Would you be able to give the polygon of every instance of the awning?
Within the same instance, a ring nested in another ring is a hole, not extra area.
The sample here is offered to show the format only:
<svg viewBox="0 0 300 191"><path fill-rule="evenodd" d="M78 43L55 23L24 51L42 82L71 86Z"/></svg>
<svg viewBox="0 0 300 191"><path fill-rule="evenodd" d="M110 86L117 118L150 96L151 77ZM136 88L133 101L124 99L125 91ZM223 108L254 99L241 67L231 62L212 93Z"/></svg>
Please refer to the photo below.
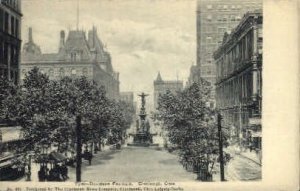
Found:
<svg viewBox="0 0 300 191"><path fill-rule="evenodd" d="M13 127L2 127L0 128L1 134L0 132L1 136L0 139L2 143L14 141L18 140L22 140L23 139L22 132L22 128L19 126L15 126Z"/></svg>
<svg viewBox="0 0 300 191"><path fill-rule="evenodd" d="M56 162L62 162L68 159L62 154L57 152L51 152L49 155L49 159L52 160L54 160Z"/></svg>
<svg viewBox="0 0 300 191"><path fill-rule="evenodd" d="M262 137L262 135L261 131L257 131L259 132L252 132L252 137Z"/></svg>

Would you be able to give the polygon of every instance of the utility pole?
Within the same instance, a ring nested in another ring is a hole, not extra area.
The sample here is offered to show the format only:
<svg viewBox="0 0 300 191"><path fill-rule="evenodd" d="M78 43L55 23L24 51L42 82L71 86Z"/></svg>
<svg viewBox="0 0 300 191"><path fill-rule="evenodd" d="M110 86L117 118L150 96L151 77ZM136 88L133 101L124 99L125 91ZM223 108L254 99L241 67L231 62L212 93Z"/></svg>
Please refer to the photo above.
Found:
<svg viewBox="0 0 300 191"><path fill-rule="evenodd" d="M221 123L222 117L220 113L218 113L217 118L218 134L219 148L219 152L220 168L220 173L221 181L225 181L224 174L224 166L223 149L223 141L222 134Z"/></svg>
<svg viewBox="0 0 300 191"><path fill-rule="evenodd" d="M82 146L81 137L82 133L81 122L81 116L77 115L79 116L76 116L76 138L77 136L76 144L77 142L76 149L76 153L77 151L76 158L76 182L81 182L81 166L82 160L81 156L82 150Z"/></svg>

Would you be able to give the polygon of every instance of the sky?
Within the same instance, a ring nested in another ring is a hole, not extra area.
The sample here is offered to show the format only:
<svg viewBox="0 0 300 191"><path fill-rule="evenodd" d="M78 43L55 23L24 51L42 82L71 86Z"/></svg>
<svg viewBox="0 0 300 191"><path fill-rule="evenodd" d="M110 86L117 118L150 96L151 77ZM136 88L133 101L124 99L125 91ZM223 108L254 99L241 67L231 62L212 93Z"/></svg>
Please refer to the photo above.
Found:
<svg viewBox="0 0 300 191"><path fill-rule="evenodd" d="M160 70L163 80L182 80L185 82L188 78L190 66L195 63L196 55L196 2L193 0L78 0L79 6L79 28L87 31L91 29L93 25L97 27L98 35L110 53L112 58L112 63L114 70L120 73L120 91L128 91L153 93L153 81ZM22 10L23 14L22 27L22 35L23 43L28 41L28 27L33 27L33 38L35 43L39 45L43 53L54 53L58 51L59 34L62 29L66 31L76 29L77 17L77 0L22 0Z"/></svg>

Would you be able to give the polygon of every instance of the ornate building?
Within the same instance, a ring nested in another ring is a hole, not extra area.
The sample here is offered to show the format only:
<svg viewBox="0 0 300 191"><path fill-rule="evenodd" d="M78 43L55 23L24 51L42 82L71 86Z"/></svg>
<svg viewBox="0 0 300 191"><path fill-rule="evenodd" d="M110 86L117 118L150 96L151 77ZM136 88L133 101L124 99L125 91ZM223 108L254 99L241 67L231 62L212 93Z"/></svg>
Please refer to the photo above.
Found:
<svg viewBox="0 0 300 191"><path fill-rule="evenodd" d="M233 136L241 143L245 142L252 148L261 149L261 114L262 92L262 43L263 39L262 32L263 17L261 11L254 11L246 14L236 28L229 35L225 34L222 45L215 51L214 56L216 63L217 74L216 81L216 101L217 107L221 112L223 116L225 125L230 126L233 131Z"/></svg>
<svg viewBox="0 0 300 191"><path fill-rule="evenodd" d="M156 109L158 107L158 103L159 95L166 93L167 89L168 90L174 93L183 89L183 81L177 81L179 80L173 81L167 81L163 80L159 72L155 81L154 79L154 108Z"/></svg>
<svg viewBox="0 0 300 191"><path fill-rule="evenodd" d="M0 74L6 78L13 81L16 85L19 81L19 73L20 53L21 41L20 37L21 33L21 19L22 15L21 10L21 0L2 0L0 3Z"/></svg>
<svg viewBox="0 0 300 191"><path fill-rule="evenodd" d="M223 39L224 33L232 30L240 22L243 15L249 11L262 8L262 0L226 0L228 1L220 0L197 0L197 19L196 23L197 29L197 62L196 66L192 66L191 70L194 70L190 74L190 80L197 80L200 72L200 77L201 77L208 81L213 85L215 84L216 72L215 66L213 58L213 53L218 47L222 43ZM187 84L191 84L195 81L192 81Z"/></svg>
<svg viewBox="0 0 300 191"><path fill-rule="evenodd" d="M57 53L45 54L42 53L39 46L34 43L31 28L29 28L29 33L28 42L24 44L21 61L21 79L24 79L26 73L34 67L38 67L42 73L48 74L49 78L54 80L59 79L65 76L76 77L81 76L85 76L90 80L94 80L99 85L104 85L109 98L118 99L119 97L119 73L114 72L111 62L111 56L105 49L102 42L98 37L96 28L94 27L88 33L87 39L84 31L75 30L69 31L67 38L65 40L65 32L61 30L60 35L59 48Z"/></svg>

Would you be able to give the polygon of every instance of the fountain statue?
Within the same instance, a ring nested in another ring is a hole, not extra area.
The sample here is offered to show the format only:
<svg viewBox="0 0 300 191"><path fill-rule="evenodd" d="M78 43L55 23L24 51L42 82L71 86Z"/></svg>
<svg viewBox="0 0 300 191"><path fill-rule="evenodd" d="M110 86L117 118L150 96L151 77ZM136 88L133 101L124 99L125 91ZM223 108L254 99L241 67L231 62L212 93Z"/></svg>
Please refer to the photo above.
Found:
<svg viewBox="0 0 300 191"><path fill-rule="evenodd" d="M136 120L136 132L128 135L133 136L133 143L129 143L128 146L158 146L158 144L153 144L153 136L157 135L154 133L150 133L150 124L147 118L146 107L145 109L146 102L145 98L149 95L148 94L142 93L142 94L137 96L141 97L141 107L139 115L139 119Z"/></svg>

